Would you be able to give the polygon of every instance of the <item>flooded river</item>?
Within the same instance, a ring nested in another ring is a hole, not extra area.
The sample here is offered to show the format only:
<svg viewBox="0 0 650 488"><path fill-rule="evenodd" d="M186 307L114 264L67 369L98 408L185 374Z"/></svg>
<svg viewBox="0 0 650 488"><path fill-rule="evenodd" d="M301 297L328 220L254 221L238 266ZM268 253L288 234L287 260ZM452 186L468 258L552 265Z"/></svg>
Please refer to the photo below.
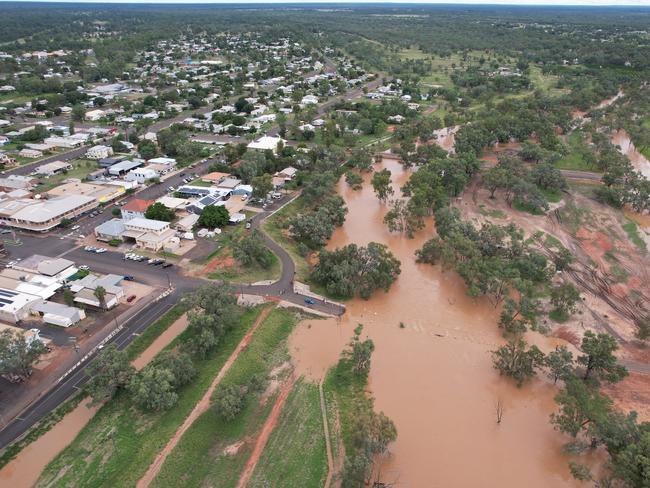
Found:
<svg viewBox="0 0 650 488"><path fill-rule="evenodd" d="M100 406L89 407L88 402L84 400L51 429L31 444L24 448L16 458L0 470L0 486L19 488L25 488L33 486L38 480L43 469L66 447L74 440L77 435L92 418ZM146 349L132 363L136 369L141 369L188 326L187 315L183 314Z"/></svg>
<svg viewBox="0 0 650 488"><path fill-rule="evenodd" d="M336 231L328 247L335 248L349 243L366 244L371 241L384 242L402 262L402 273L388 293L378 292L369 300L350 300L346 314L340 319L306 321L292 335L290 347L300 372L317 378L334 364L356 325L364 324L364 331L377 345L372 361L370 385L377 409L385 412L396 424L399 438L391 447L392 455L381 463L383 481L396 482L401 487L469 487L473 486L532 487L554 487L577 486L567 470L567 459L560 453L564 439L549 425L549 415L553 410L555 389L542 379L518 389L493 370L490 352L503 342L496 325L498 314L486 301L467 298L464 285L453 271L442 273L439 268L415 263L414 252L433 234L432 223L412 240L388 232L382 221L386 209L375 197L366 174L363 190L353 192L342 180L338 189L348 205L349 212L344 226ZM383 163L393 174L394 183L401 187L407 177L398 162L386 159ZM501 425L496 424L495 405L499 399L506 407ZM554 343L534 334L530 339L544 349L550 349Z"/></svg>
<svg viewBox="0 0 650 488"><path fill-rule="evenodd" d="M650 162L641 152L637 150L626 131L621 129L613 133L612 139L612 143L619 146L621 153L627 156L635 170L643 174L646 178L650 179Z"/></svg>

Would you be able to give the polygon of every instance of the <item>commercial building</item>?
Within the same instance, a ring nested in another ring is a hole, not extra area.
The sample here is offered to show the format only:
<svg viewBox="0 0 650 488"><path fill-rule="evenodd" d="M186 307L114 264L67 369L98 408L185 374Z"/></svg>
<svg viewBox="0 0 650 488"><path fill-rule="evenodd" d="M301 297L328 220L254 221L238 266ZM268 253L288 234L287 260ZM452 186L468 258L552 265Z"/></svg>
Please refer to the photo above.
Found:
<svg viewBox="0 0 650 488"><path fill-rule="evenodd" d="M122 176L131 170L139 167L143 165L143 160L125 160L112 165L108 169L108 173L113 176Z"/></svg>
<svg viewBox="0 0 650 488"><path fill-rule="evenodd" d="M55 279L60 282L63 283L78 271L74 262L63 258L54 258L42 255L36 254L16 263L13 267L16 270L41 275Z"/></svg>
<svg viewBox="0 0 650 488"><path fill-rule="evenodd" d="M77 323L84 319L86 315L82 309L44 300L43 302L33 304L31 310L32 314L38 314L46 324L47 323L64 327L68 327Z"/></svg>
<svg viewBox="0 0 650 488"><path fill-rule="evenodd" d="M122 185L104 185L97 182L93 183L86 183L82 182L78 179L68 179L67 182L48 191L47 194L50 197L58 197L70 195L86 196L94 198L98 204L107 203L121 196L125 193L125 187Z"/></svg>
<svg viewBox="0 0 650 488"><path fill-rule="evenodd" d="M143 218L135 218L124 222L125 230L123 234L123 238L134 240L138 247L156 252L165 249L175 248L174 241L175 232L170 227L170 223Z"/></svg>
<svg viewBox="0 0 650 488"><path fill-rule="evenodd" d="M70 289L75 295L74 302L81 303L98 308L110 309L118 305L119 301L124 295L124 289L119 284L123 280L123 276L114 274L100 275L89 274L85 277L72 283ZM96 295L96 291L99 287L103 288L105 293L102 301Z"/></svg>
<svg viewBox="0 0 650 488"><path fill-rule="evenodd" d="M71 195L45 200L39 200L23 199L0 202L0 222L13 227L39 232L45 232L59 225L64 218L71 219L98 206L94 197L78 195Z"/></svg>
<svg viewBox="0 0 650 488"><path fill-rule="evenodd" d="M121 239L123 234L125 230L124 221L118 218L114 218L103 223L98 226L94 229L95 236L98 241L108 242L115 239Z"/></svg>

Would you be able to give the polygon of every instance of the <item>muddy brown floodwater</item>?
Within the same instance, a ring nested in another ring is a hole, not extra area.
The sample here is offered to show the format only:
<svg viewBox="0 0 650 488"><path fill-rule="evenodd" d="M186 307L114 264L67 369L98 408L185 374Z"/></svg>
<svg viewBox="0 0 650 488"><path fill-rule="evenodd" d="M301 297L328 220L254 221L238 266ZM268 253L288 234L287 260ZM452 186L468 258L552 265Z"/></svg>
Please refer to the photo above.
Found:
<svg viewBox="0 0 650 488"><path fill-rule="evenodd" d="M376 346L370 374L370 385L377 409L385 412L396 424L399 439L390 447L391 455L380 461L382 479L387 482L398 481L400 487L470 487L474 486L529 487L555 487L578 486L567 470L567 458L560 453L564 439L549 425L549 414L553 411L555 388L541 378L519 389L494 371L490 352L504 342L496 326L498 312L486 301L467 298L464 285L453 271L444 273L437 267L416 264L413 253L433 234L432 222L412 240L388 232L382 221L386 208L377 201L366 174L362 191L353 191L342 181L337 190L345 198L349 211L344 226L336 230L328 246L334 248L353 242L362 245L374 241L386 244L402 263L402 273L388 293L378 292L368 301L355 299L348 302L346 314L340 319L305 321L297 328L289 343L298 373L317 379L335 363L357 323L364 323L364 334L372 338ZM384 166L391 170L394 184L401 186L408 176L397 161L385 159L377 168ZM557 343L535 334L527 339L544 349L550 350ZM502 424L496 424L495 405L498 399L506 406Z"/></svg>
<svg viewBox="0 0 650 488"><path fill-rule="evenodd" d="M627 156L635 170L639 172L647 178L650 179L650 162L641 152L637 150L626 131L621 129L613 133L612 138L612 143L619 146L621 153Z"/></svg>
<svg viewBox="0 0 650 488"><path fill-rule="evenodd" d="M43 469L64 449L71 443L83 428L92 418L100 407L99 405L90 407L85 399L77 407L67 414L50 430L22 450L18 456L0 470L0 486L10 486L16 488L24 488L33 486L38 480ZM132 363L136 369L141 369L188 326L187 315L183 314L158 337Z"/></svg>

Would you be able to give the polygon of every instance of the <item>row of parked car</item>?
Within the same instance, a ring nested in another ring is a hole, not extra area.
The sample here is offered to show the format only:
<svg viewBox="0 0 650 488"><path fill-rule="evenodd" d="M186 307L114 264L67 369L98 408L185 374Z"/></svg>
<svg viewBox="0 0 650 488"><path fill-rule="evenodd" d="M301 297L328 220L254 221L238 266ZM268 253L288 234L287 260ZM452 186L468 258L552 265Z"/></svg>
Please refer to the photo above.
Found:
<svg viewBox="0 0 650 488"><path fill-rule="evenodd" d="M148 258L144 256L133 253L125 253L123 260L131 260L139 262L147 262L147 264L157 266L161 264L163 268L167 268L173 266L173 264L167 262L163 259L157 258Z"/></svg>
<svg viewBox="0 0 650 488"><path fill-rule="evenodd" d="M105 248L100 248L92 246L85 246L84 249L85 251L90 252L97 253L99 254L107 252L107 249Z"/></svg>

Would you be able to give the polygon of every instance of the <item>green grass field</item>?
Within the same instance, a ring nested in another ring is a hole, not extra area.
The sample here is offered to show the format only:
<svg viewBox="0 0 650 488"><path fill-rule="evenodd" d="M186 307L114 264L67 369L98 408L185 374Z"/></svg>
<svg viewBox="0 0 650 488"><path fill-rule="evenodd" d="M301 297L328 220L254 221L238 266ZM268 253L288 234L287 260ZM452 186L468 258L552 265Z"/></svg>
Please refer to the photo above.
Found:
<svg viewBox="0 0 650 488"><path fill-rule="evenodd" d="M272 263L270 267L265 269L256 264L248 266L242 266L238 264L212 272L208 276L209 279L220 280L225 280L234 283L239 283L246 284L269 280L278 280L281 276L282 268L280 260L273 253Z"/></svg>
<svg viewBox="0 0 650 488"><path fill-rule="evenodd" d="M47 192L60 185L66 180L72 178L76 178L82 180L88 176L93 171L97 170L97 165L96 161L81 159L72 162L73 169L66 172L57 174L46 178L41 176L40 180L42 184L38 185L36 191L39 193Z"/></svg>
<svg viewBox="0 0 650 488"><path fill-rule="evenodd" d="M238 325L225 336L217 353L205 360L196 360L197 376L194 381L180 391L178 403L168 411L157 413L144 413L134 407L125 395L119 396L103 406L72 443L49 464L42 474L37 486L95 486L128 487L134 486L159 452L204 394L214 377L260 313L259 307L244 312ZM189 331L186 331L167 347L174 347Z"/></svg>
<svg viewBox="0 0 650 488"><path fill-rule="evenodd" d="M580 130L575 130L567 138L567 146L569 150L569 153L556 162L555 166L560 169L579 171L583 171L598 172L598 169L586 162L583 156L583 152L584 148L581 148L580 135Z"/></svg>
<svg viewBox="0 0 650 488"><path fill-rule="evenodd" d="M327 472L327 457L317 385L303 381L299 381L288 398L278 422L265 448L248 486L263 488L269 486L297 486L314 487L323 486Z"/></svg>
<svg viewBox="0 0 650 488"><path fill-rule="evenodd" d="M243 468L251 453L257 434L271 410L276 393L272 393L263 404L260 400L261 392L252 392L247 394L243 410L231 421L224 420L212 408L205 413L189 428L163 465L161 470L151 486L158 487L170 487L211 486L223 488L236 485ZM247 348L242 352L215 392L216 396L226 385L247 385L254 377L267 379L272 369L289 360L286 342L296 322L295 314L285 309L274 309L255 333ZM301 464L302 460L299 455L293 462Z"/></svg>

